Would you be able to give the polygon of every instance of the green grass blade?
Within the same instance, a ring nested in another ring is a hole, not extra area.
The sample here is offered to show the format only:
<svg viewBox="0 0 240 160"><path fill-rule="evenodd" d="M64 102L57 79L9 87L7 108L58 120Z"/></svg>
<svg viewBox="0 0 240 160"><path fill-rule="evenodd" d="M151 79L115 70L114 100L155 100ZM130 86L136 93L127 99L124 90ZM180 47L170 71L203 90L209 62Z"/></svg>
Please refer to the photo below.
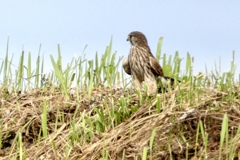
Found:
<svg viewBox="0 0 240 160"><path fill-rule="evenodd" d="M156 60L159 61L161 57L161 51L163 39L163 37L160 37L158 41L157 49L156 54Z"/></svg>

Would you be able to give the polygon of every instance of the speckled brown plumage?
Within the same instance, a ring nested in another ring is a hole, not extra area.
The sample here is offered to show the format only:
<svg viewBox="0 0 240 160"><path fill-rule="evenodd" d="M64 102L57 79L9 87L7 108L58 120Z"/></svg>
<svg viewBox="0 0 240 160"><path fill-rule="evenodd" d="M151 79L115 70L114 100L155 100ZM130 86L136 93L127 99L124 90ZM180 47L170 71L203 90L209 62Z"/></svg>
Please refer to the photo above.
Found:
<svg viewBox="0 0 240 160"><path fill-rule="evenodd" d="M147 90L150 95L152 95L156 93L158 89L157 84L157 78L160 77L166 80L169 79L173 80L172 78L166 77L164 76L162 68L153 55L148 45L147 39L143 33L136 31L129 33L127 40L130 41L131 47L129 55L123 62L123 67L126 73L130 75L132 75L133 80L133 84L136 89L141 89L143 88L143 84L146 85Z"/></svg>

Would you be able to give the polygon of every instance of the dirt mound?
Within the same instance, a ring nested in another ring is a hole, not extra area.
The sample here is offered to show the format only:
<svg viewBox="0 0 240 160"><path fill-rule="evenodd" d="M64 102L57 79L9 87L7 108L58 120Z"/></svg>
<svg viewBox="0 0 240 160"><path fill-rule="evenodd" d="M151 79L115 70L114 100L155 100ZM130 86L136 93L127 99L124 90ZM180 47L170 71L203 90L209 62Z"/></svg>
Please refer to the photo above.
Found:
<svg viewBox="0 0 240 160"><path fill-rule="evenodd" d="M190 94L182 94L182 92L188 93L191 89L190 85L186 85L169 92L160 94L155 97L142 97L130 89L116 88L115 89L102 87L94 89L90 99L87 92L77 92L68 96L64 96L58 88L49 88L34 90L24 93L17 93L11 94L1 90L0 117L2 125L1 130L1 150L0 155L1 159L5 159L17 157L23 152L25 158L32 159L105 159L123 159L133 159L136 157L141 160L145 148L147 151L148 159L186 159L187 155L189 160L194 158L211 159L216 158L221 155L224 160L228 153L233 149L235 153L239 153L240 141L237 135L240 121L239 96L229 99L231 93L225 93L215 89L201 89ZM224 115L228 115L228 131L229 139L224 144L220 155L220 136L222 132L222 126ZM43 126L44 106L46 106L47 123L47 129L48 135L44 136ZM102 115L105 125L101 124L98 119ZM234 148L227 148L231 143L236 143ZM120 115L116 118L112 118L111 115ZM124 109L120 103L126 103ZM116 111L111 107L116 106Z"/></svg>

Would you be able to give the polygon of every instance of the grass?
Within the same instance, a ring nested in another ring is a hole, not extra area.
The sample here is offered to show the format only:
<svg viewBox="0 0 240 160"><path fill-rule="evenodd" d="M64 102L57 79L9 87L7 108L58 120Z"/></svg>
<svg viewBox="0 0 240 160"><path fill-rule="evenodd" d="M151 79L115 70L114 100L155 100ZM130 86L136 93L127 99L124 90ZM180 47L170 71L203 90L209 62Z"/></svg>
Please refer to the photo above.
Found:
<svg viewBox="0 0 240 160"><path fill-rule="evenodd" d="M55 60L51 54L50 58L54 72L47 74L43 74L45 60L40 58L41 46L36 60L32 60L31 54L22 52L18 67L12 64L13 57L10 58L8 51L8 42L5 57L1 62L0 69L0 75L2 84L0 88L0 145L1 149L0 154L1 159L118 159L236 159L240 157L239 153L240 129L239 87L240 82L235 80L234 51L233 55L233 61L228 72L220 73L217 69L206 74L193 75L192 58L189 53L182 60L178 52L170 56L161 53L162 38L160 38L157 49L156 56L163 68L165 75L173 77L177 80L181 80L181 84L176 82L173 89L169 88L156 96L148 97L142 96L139 92L132 89L130 80L123 71L121 67L122 57L118 58L116 53L112 53L112 39L101 57L97 53L94 60L88 60L84 57L73 58L63 69L60 45L58 45L58 56ZM36 69L32 68L32 63L36 63ZM27 58L27 64L24 63Z"/></svg>

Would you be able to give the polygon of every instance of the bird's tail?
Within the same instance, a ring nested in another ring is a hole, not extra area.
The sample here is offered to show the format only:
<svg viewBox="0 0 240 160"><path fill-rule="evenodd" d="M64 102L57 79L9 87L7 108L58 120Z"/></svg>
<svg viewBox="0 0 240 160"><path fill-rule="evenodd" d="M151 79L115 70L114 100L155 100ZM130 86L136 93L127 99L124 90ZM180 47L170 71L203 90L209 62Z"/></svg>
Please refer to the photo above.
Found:
<svg viewBox="0 0 240 160"><path fill-rule="evenodd" d="M172 82L174 85L175 80L177 80L177 82L181 82L181 81L177 79L171 78L173 77L163 76L166 80L170 80L172 85Z"/></svg>
<svg viewBox="0 0 240 160"><path fill-rule="evenodd" d="M179 80L175 79L171 77L165 76L161 77L158 77L158 90L161 92L166 89L170 86L170 88L174 88L175 80L177 80L177 82L182 82Z"/></svg>

